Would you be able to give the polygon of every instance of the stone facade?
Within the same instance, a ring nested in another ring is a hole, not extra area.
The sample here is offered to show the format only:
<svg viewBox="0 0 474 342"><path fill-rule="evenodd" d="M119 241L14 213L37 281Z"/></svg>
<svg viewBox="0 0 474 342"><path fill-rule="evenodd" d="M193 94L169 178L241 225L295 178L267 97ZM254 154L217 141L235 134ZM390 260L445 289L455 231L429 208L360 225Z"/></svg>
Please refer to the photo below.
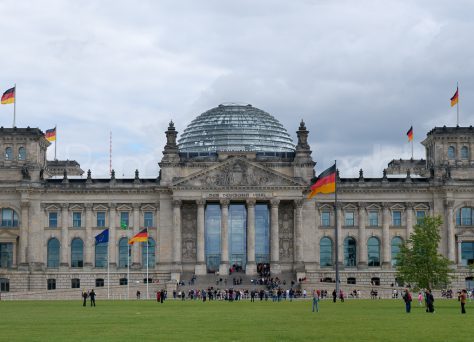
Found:
<svg viewBox="0 0 474 342"><path fill-rule="evenodd" d="M93 287L98 279L106 279L106 268L98 266L94 237L108 227L110 233L108 250L111 285L117 286L127 275L127 267L123 266L121 239L128 239L146 226L153 241L154 262L149 268L149 279L163 283L171 279L179 280L184 273L207 274L206 238L207 234L206 207L213 203L220 207L220 274L228 275L230 265L230 235L229 211L232 204L244 204L246 209L246 274L256 276L256 206L263 204L268 207L268 258L272 274L286 273L315 282L334 280L334 265L337 261L341 267L341 282L367 285L374 281L387 285L396 282L393 262L394 238L407 239L418 219L425 215L441 215L444 221L440 251L454 263L455 284L461 286L468 275L467 260L462 254L463 242L474 242L474 198L474 131L472 127L434 128L422 143L426 148L426 160L392 161L381 178L365 178L361 170L359 178L338 178L338 207L334 211L334 195L319 195L311 200L306 199L315 166L307 140L309 133L302 122L297 132L298 140L294 153L260 153L253 151L225 151L195 156L180 152L177 140L178 133L172 123L166 132L166 143L157 178L140 179L138 171L133 179L95 179L90 171L85 179L71 178L66 171L62 178L52 178L47 171L46 150L49 144L40 130L28 128L0 129L0 150L4 151L0 161L0 206L2 210L0 284L11 292L48 289L48 280L54 279L56 289L70 289L75 278L80 280L80 286ZM130 264L131 279L145 279L144 247L136 243L131 249ZM53 239L59 243L57 259L49 245ZM334 245L336 228L339 234L339 252L336 257ZM332 244L330 249L321 250L324 238ZM58 168L68 163L55 163L54 175L61 174ZM121 230L121 221L127 218L129 230ZM26 148L26 156L19 159L20 147ZM72 250L79 245L80 256ZM11 155L5 152L10 147Z"/></svg>

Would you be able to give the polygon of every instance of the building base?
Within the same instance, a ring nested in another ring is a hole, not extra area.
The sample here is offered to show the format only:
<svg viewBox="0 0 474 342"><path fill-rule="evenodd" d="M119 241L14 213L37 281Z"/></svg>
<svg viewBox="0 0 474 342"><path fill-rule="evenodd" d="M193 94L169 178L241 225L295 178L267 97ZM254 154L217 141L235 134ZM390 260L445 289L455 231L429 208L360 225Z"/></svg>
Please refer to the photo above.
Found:
<svg viewBox="0 0 474 342"><path fill-rule="evenodd" d="M205 263L199 263L201 264L196 264L195 267L194 273L197 275L206 275L207 273L207 268Z"/></svg>
<svg viewBox="0 0 474 342"><path fill-rule="evenodd" d="M253 263L248 263L247 262L245 271L246 275L248 275L252 276L257 275L257 272L256 263L252 262Z"/></svg>

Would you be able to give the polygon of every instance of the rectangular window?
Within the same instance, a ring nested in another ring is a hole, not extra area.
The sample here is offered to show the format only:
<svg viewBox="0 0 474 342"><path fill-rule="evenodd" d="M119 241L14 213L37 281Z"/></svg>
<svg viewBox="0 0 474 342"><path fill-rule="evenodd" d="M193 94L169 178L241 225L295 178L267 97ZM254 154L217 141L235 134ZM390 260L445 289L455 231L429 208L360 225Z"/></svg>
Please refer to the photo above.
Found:
<svg viewBox="0 0 474 342"><path fill-rule="evenodd" d="M129 212L120 212L120 226L124 228L128 228L129 226Z"/></svg>
<svg viewBox="0 0 474 342"><path fill-rule="evenodd" d="M330 212L328 211L323 211L321 214L321 226L324 227L329 227L330 225Z"/></svg>
<svg viewBox="0 0 474 342"><path fill-rule="evenodd" d="M472 209L468 207L463 207L465 208L461 208L461 222L463 226L471 226L472 224Z"/></svg>
<svg viewBox="0 0 474 342"><path fill-rule="evenodd" d="M426 215L425 211L416 211L416 214L417 224L421 224L423 221Z"/></svg>
<svg viewBox="0 0 474 342"><path fill-rule="evenodd" d="M56 288L56 279L47 279L47 289L50 290L55 290Z"/></svg>
<svg viewBox="0 0 474 342"><path fill-rule="evenodd" d="M81 227L81 212L73 212L73 227L77 228Z"/></svg>
<svg viewBox="0 0 474 342"><path fill-rule="evenodd" d="M104 287L104 279L102 278L97 278L95 282L95 286L98 287Z"/></svg>
<svg viewBox="0 0 474 342"><path fill-rule="evenodd" d="M5 278L0 278L0 292L9 292L9 288L10 282L9 284L9 279Z"/></svg>
<svg viewBox="0 0 474 342"><path fill-rule="evenodd" d="M144 212L144 226L147 227L153 227L153 212Z"/></svg>
<svg viewBox="0 0 474 342"><path fill-rule="evenodd" d="M119 285L124 286L122 285L127 285L128 283L128 279L126 278L120 278L119 281Z"/></svg>
<svg viewBox="0 0 474 342"><path fill-rule="evenodd" d="M80 288L80 279L76 278L75 278L71 280L71 288Z"/></svg>
<svg viewBox="0 0 474 342"><path fill-rule="evenodd" d="M105 217L105 212L97 212L97 227L104 227L106 226Z"/></svg>
<svg viewBox="0 0 474 342"><path fill-rule="evenodd" d="M0 268L11 268L13 264L13 243L9 243L7 242L5 243L0 243Z"/></svg>
<svg viewBox="0 0 474 342"><path fill-rule="evenodd" d="M49 212L49 228L57 228L58 218L58 213L56 212Z"/></svg>
<svg viewBox="0 0 474 342"><path fill-rule="evenodd" d="M401 211L396 211L396 210L392 212L392 225L397 227L401 226Z"/></svg>
<svg viewBox="0 0 474 342"><path fill-rule="evenodd" d="M379 226L378 219L378 211L369 211L369 226L372 227L377 227Z"/></svg>
<svg viewBox="0 0 474 342"><path fill-rule="evenodd" d="M350 226L350 227L354 226L354 212L345 212L345 226Z"/></svg>
<svg viewBox="0 0 474 342"><path fill-rule="evenodd" d="M5 208L1 210L1 226L4 227L17 227L18 225L18 218L16 213L13 209Z"/></svg>

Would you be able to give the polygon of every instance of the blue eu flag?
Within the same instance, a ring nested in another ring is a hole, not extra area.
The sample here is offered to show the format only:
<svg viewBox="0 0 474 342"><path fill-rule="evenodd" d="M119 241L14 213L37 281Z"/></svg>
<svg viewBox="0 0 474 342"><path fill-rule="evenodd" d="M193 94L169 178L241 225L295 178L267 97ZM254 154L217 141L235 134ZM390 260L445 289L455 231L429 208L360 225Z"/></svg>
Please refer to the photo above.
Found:
<svg viewBox="0 0 474 342"><path fill-rule="evenodd" d="M99 234L95 237L95 242L96 244L103 243L107 243L109 240L109 229L105 229L104 231Z"/></svg>

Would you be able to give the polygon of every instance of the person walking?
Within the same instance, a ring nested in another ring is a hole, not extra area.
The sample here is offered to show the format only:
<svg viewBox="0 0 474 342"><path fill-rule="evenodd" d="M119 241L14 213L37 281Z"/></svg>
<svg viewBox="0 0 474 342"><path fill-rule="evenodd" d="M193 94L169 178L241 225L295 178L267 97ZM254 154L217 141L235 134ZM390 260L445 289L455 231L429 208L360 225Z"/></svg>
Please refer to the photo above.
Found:
<svg viewBox="0 0 474 342"><path fill-rule="evenodd" d="M344 294L341 288L339 295L340 301L343 302L344 302Z"/></svg>
<svg viewBox="0 0 474 342"><path fill-rule="evenodd" d="M427 289L426 292L426 303L427 307L426 312L433 313L434 313L434 298L430 289Z"/></svg>
<svg viewBox="0 0 474 342"><path fill-rule="evenodd" d="M406 288L404 292L403 297L402 297L405 303L406 309L406 313L410 313L411 311L411 307L412 297L408 289Z"/></svg>
<svg viewBox="0 0 474 342"><path fill-rule="evenodd" d="M419 306L422 306L423 304L423 296L422 292L419 292L418 296L418 300Z"/></svg>
<svg viewBox="0 0 474 342"><path fill-rule="evenodd" d="M82 293L83 303L84 308L86 305L87 300L88 296L88 294L86 290L84 289Z"/></svg>
<svg viewBox="0 0 474 342"><path fill-rule="evenodd" d="M461 309L461 313L464 314L466 313L465 309L465 305L467 300L467 292L464 288L461 292L460 297Z"/></svg>
<svg viewBox="0 0 474 342"><path fill-rule="evenodd" d="M337 293L335 288L332 293L333 301L335 303L336 303L337 297Z"/></svg>
<svg viewBox="0 0 474 342"><path fill-rule="evenodd" d="M313 312L319 312L319 306L320 294L318 290L314 289L313 292L312 313Z"/></svg>
<svg viewBox="0 0 474 342"><path fill-rule="evenodd" d="M96 304L95 300L96 294L96 292L95 294L94 289L92 289L89 294L90 299L90 303L91 307L94 306L95 308Z"/></svg>

